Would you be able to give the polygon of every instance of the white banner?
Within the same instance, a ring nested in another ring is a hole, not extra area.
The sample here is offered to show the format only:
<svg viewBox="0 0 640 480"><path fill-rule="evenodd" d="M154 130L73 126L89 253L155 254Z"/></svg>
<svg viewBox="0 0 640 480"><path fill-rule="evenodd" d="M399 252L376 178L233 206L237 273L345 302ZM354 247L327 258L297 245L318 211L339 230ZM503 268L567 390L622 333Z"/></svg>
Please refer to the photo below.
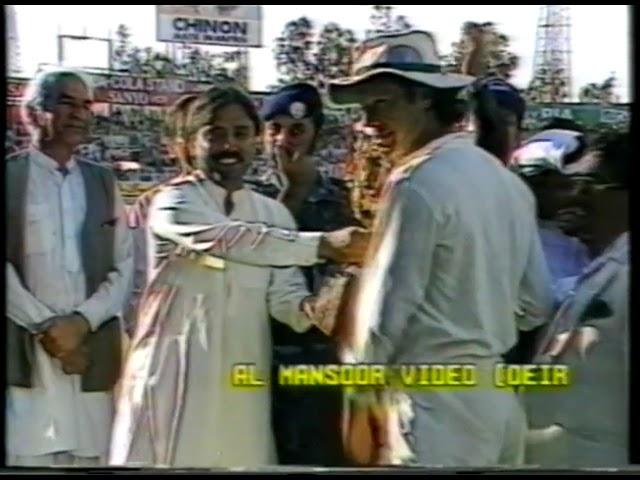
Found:
<svg viewBox="0 0 640 480"><path fill-rule="evenodd" d="M260 5L157 5L157 41L166 42L189 43L241 47L262 47L262 11Z"/></svg>

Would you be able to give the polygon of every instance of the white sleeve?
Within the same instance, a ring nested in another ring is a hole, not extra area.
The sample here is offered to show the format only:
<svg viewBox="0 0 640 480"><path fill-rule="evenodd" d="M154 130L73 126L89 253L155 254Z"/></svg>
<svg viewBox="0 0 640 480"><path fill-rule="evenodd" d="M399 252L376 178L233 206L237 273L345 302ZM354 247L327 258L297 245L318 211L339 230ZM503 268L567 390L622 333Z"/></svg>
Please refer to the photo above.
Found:
<svg viewBox="0 0 640 480"><path fill-rule="evenodd" d="M232 220L220 213L213 210L207 213L207 218L202 218L202 212L192 208L181 187L166 187L155 196L149 218L149 227L152 233L179 246L233 261L258 266L307 266L322 262L318 257L318 248L322 233L305 233L277 228L259 223L252 223Z"/></svg>

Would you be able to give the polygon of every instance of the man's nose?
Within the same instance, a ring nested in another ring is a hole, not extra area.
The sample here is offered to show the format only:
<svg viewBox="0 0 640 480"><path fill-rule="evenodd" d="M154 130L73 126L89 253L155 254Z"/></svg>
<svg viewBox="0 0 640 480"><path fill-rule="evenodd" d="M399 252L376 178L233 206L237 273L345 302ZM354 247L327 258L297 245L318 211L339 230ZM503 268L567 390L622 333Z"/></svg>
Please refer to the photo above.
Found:
<svg viewBox="0 0 640 480"><path fill-rule="evenodd" d="M591 191L591 186L588 181L578 180L573 182L571 192L571 196L578 198L583 198L589 195Z"/></svg>
<svg viewBox="0 0 640 480"><path fill-rule="evenodd" d="M231 148L232 143L232 139L227 131L218 131L212 143L214 145L218 148L225 150Z"/></svg>
<svg viewBox="0 0 640 480"><path fill-rule="evenodd" d="M369 126L374 125L377 123L377 119L375 113L370 109L365 108L363 111L362 116L362 122L365 126Z"/></svg>
<svg viewBox="0 0 640 480"><path fill-rule="evenodd" d="M588 204L589 198L593 192L591 186L587 182L579 181L575 181L570 188L567 193L566 198L566 203L572 206L582 206Z"/></svg>
<svg viewBox="0 0 640 480"><path fill-rule="evenodd" d="M285 145L289 140L290 136L287 130L285 129L281 129L274 137L274 143L277 145Z"/></svg>
<svg viewBox="0 0 640 480"><path fill-rule="evenodd" d="M222 143L222 146L224 150L229 151L237 151L241 149L241 141L233 136L234 135L226 134Z"/></svg>
<svg viewBox="0 0 640 480"><path fill-rule="evenodd" d="M77 106L77 107L73 109L71 113L73 118L78 120L82 120L85 121L90 119L92 115L92 110L88 109L83 106Z"/></svg>

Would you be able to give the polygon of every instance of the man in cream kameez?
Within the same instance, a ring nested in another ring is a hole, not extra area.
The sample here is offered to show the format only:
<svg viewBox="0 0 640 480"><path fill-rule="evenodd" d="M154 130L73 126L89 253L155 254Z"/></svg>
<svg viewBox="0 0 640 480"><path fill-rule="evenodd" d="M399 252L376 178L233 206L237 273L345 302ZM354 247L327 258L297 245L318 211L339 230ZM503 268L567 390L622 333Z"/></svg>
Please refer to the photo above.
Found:
<svg viewBox="0 0 640 480"><path fill-rule="evenodd" d="M277 463L272 432L269 386L238 388L231 385L231 370L237 363L253 364L262 380L268 379L271 366L270 316L300 332L310 329L313 304L298 266L314 265L324 258L340 261L359 261L368 237L351 229L327 234L295 232L296 226L286 206L247 189L242 180L253 158L261 122L249 97L234 88L222 88L203 93L191 108L188 122L189 138L199 171L179 184L165 187L154 199L148 222L159 267L145 293L125 375L110 457L113 465L148 465L182 467L253 467ZM328 332L330 325L319 325Z"/></svg>

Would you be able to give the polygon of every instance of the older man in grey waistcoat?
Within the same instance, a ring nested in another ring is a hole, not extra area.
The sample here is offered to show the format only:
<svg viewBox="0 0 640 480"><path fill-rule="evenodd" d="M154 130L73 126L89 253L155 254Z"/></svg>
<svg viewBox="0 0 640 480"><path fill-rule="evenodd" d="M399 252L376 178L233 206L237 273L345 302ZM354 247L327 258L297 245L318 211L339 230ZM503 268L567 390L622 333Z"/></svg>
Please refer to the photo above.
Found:
<svg viewBox="0 0 640 480"><path fill-rule="evenodd" d="M124 207L113 175L108 169L74 158L74 150L88 140L92 101L90 82L79 71L47 71L35 79L25 95L24 117L32 132L32 147L6 158L6 214L7 336L7 444L8 464L23 466L92 466L106 463L113 413L112 391L118 379L121 360L121 323L119 318L130 289L133 264L131 240L124 219Z"/></svg>

